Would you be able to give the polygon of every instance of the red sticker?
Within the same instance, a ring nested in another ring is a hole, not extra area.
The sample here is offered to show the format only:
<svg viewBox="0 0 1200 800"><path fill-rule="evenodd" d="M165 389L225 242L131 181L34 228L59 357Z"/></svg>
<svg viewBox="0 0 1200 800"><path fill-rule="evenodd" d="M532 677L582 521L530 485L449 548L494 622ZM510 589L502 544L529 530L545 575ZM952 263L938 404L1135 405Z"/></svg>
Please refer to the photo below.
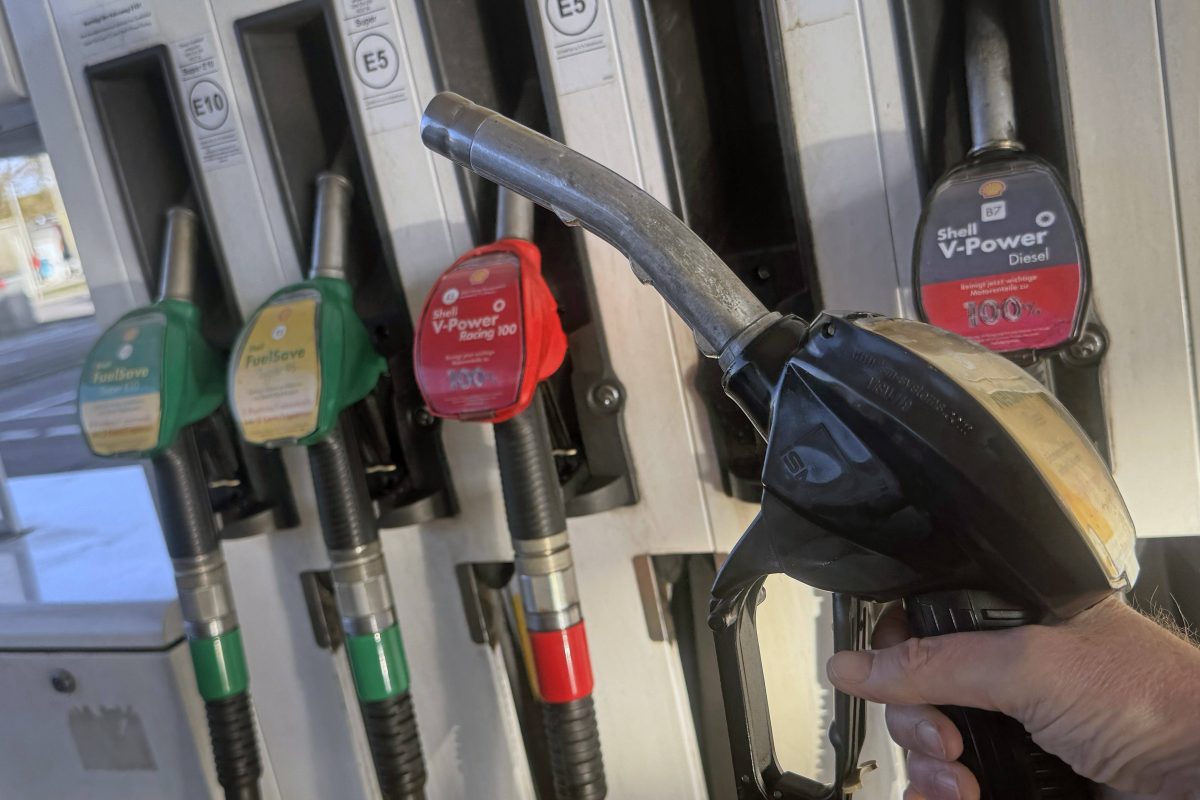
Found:
<svg viewBox="0 0 1200 800"><path fill-rule="evenodd" d="M435 416L496 423L509 419L524 410L532 401L538 382L550 377L562 364L566 350L566 337L558 317L556 303L542 275L540 252L532 242L507 239L471 250L441 276L426 301L417 328L414 346L414 364L418 385L431 412Z"/></svg>
<svg viewBox="0 0 1200 800"><path fill-rule="evenodd" d="M921 303L929 323L971 339L993 350L1002 352L1053 347L1070 337L1079 311L1077 307L1082 291L1082 276L1079 264L1064 264L929 284L921 287Z"/></svg>
<svg viewBox="0 0 1200 800"><path fill-rule="evenodd" d="M594 687L594 681L584 623L580 622L564 630L540 632L529 631L530 644L537 674L539 694L546 703L564 703L590 695Z"/></svg>
<svg viewBox="0 0 1200 800"><path fill-rule="evenodd" d="M423 393L434 414L453 417L488 415L496 409L509 406L518 401L524 365L519 259L514 253L486 253L464 261L442 275L435 286L422 319L420 362Z"/></svg>

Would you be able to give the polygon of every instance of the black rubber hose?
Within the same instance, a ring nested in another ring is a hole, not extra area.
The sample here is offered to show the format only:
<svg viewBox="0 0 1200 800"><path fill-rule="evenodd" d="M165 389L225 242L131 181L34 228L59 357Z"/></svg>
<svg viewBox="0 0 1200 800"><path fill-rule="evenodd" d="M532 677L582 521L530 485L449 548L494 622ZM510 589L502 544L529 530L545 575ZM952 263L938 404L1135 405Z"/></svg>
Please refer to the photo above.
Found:
<svg viewBox="0 0 1200 800"><path fill-rule="evenodd" d="M310 467L316 493L317 505L326 547L331 550L347 550L374 542L378 539L376 523L366 484L364 468L352 433L344 415L326 438L308 448Z"/></svg>
<svg viewBox="0 0 1200 800"><path fill-rule="evenodd" d="M224 789L226 800L258 800L261 796L259 786L262 770L258 749L254 719L250 698L246 691L227 698L206 702L206 711L214 760L219 782Z"/></svg>
<svg viewBox="0 0 1200 800"><path fill-rule="evenodd" d="M190 558L204 555L217 549L219 541L208 494L208 484L202 468L193 430L189 427L181 432L177 439L164 452L152 459L164 539L170 558Z"/></svg>
<svg viewBox="0 0 1200 800"><path fill-rule="evenodd" d="M1027 800L1085 800L1094 796L1091 783L1073 772L1063 761L1041 749L1018 721L999 713L963 707L945 706L940 709L949 716L963 735L964 751L960 760L979 779L982 800L1005 800L1012 797ZM931 593L907 599L905 603L912 633L921 637L973 631L1000 630L1037 622L1035 615L1022 607L988 592L976 591L951 591Z"/></svg>
<svg viewBox="0 0 1200 800"><path fill-rule="evenodd" d="M535 395L534 402L524 411L512 419L495 425L494 429L508 529L512 538L523 540L543 538L558 534L566 529L565 510L553 454L543 402L540 396Z"/></svg>
<svg viewBox="0 0 1200 800"><path fill-rule="evenodd" d="M600 742L593 701L591 695L565 703L543 703L543 719L546 731L557 800L599 800L607 795L607 789Z"/></svg>
<svg viewBox="0 0 1200 800"><path fill-rule="evenodd" d="M380 789L386 800L423 800L426 773L415 713L410 693L406 692L385 700L359 703Z"/></svg>

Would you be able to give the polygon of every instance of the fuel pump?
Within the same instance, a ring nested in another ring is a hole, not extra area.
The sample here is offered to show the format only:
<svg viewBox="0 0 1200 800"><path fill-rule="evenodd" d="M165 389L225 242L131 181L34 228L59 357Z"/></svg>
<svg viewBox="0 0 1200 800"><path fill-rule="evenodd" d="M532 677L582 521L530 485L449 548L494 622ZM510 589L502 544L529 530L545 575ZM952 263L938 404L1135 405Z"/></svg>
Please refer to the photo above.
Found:
<svg viewBox="0 0 1200 800"><path fill-rule="evenodd" d="M201 311L193 302L198 222L194 211L179 205L168 210L161 265L159 298L151 305L125 314L100 337L84 362L79 391L80 425L90 449L98 456L150 458L164 537L174 568L178 595L199 693L205 704L216 774L227 799L248 800L259 797L260 764L242 640L230 583L209 498L209 486L195 438L197 425L215 413L224 401L224 359L201 335Z"/></svg>
<svg viewBox="0 0 1200 800"><path fill-rule="evenodd" d="M279 290L258 309L236 342L229 377L230 404L244 440L265 447L300 445L307 448L345 646L380 788L385 798L423 799L426 774L411 695L409 675L390 584L349 408L366 397L386 370L385 360L373 349L367 330L353 309L351 288L346 276L346 249L352 187L344 175L329 171L317 176L310 279Z"/></svg>
<svg viewBox="0 0 1200 800"><path fill-rule="evenodd" d="M1087 253L1079 216L1060 174L1047 162L1027 152L1017 138L1010 49L996 0L970 0L965 4L967 89L973 145L965 161L942 177L927 196L915 240L914 277L916 304L922 319L1031 365L1039 354L1057 351L1075 342L1082 333L1086 314L1089 276Z"/></svg>
<svg viewBox="0 0 1200 800"><path fill-rule="evenodd" d="M555 211L562 220L586 228L625 254L639 279L652 285L693 331L703 352L718 359L725 387L767 442L761 511L728 557L713 587L709 622L714 631L739 796L767 800L845 798L859 786L864 703L839 694L830 738L836 752L834 781L827 785L784 770L775 757L754 613L766 575L779 572L835 594L835 646L841 650L864 645L869 623L861 601L904 599L916 636L1005 627L1071 617L1137 580L1133 524L1108 470L1087 437L1053 396L1014 363L956 335L918 322L862 313L820 314L811 322L768 311L700 239L658 202L615 173L564 146L455 95L443 92L428 105L422 123L422 140L434 151ZM1018 723L995 713L947 708L965 736L965 761L978 776L986 799L1088 797L1090 788L1059 761L1039 750Z"/></svg>
<svg viewBox="0 0 1200 800"><path fill-rule="evenodd" d="M561 800L593 800L607 795L599 736L592 697L593 677L566 524L566 514L540 385L563 365L567 344L555 301L541 273L541 252L533 242L534 206L527 198L501 188L497 211L497 241L464 254L438 279L425 304L418 327L414 353L417 380L431 413L440 417L493 424L508 526L515 553L524 643L532 662L535 694L541 702L556 795Z"/></svg>

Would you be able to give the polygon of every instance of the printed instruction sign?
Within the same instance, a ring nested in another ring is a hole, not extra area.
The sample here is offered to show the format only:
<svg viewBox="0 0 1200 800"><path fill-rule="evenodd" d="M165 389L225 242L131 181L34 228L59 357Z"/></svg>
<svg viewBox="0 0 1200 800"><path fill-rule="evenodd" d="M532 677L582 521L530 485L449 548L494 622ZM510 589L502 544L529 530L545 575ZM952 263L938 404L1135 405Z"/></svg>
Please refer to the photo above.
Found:
<svg viewBox="0 0 1200 800"><path fill-rule="evenodd" d="M602 0L538 0L542 7L544 33L558 93L562 95L585 90L613 81L615 76L608 16Z"/></svg>
<svg viewBox="0 0 1200 800"><path fill-rule="evenodd" d="M80 387L80 416L82 429L93 451L99 455L114 455L149 451L157 445L161 421L161 387L164 337L166 329L165 317L158 312L125 319L109 329L97 343L85 365Z"/></svg>
<svg viewBox="0 0 1200 800"><path fill-rule="evenodd" d="M253 444L284 443L300 439L312 433L317 427L321 381L317 330L319 297L315 292L303 291L280 298L258 312L236 355L233 377L233 408L245 440Z"/></svg>
<svg viewBox="0 0 1200 800"><path fill-rule="evenodd" d="M416 124L417 118L401 35L388 0L341 0L346 53L357 88L356 97L370 134Z"/></svg>
<svg viewBox="0 0 1200 800"><path fill-rule="evenodd" d="M154 39L158 34L158 28L151 3L145 0L115 0L108 2L81 2L70 15L71 31L70 38L78 43L84 64L104 60L107 55L116 51L131 51L134 45Z"/></svg>
<svg viewBox="0 0 1200 800"><path fill-rule="evenodd" d="M210 33L203 33L175 42L172 48L184 107L202 170L212 170L243 163L244 149L238 116L231 107L227 82Z"/></svg>

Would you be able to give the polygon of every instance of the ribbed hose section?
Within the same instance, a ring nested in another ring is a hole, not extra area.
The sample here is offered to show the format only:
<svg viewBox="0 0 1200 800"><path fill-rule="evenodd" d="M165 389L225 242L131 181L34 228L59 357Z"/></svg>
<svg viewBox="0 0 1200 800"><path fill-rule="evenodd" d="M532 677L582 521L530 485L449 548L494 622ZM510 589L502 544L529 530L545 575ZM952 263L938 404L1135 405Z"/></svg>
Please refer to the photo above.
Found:
<svg viewBox="0 0 1200 800"><path fill-rule="evenodd" d="M361 458L344 417L324 440L308 448L311 473L314 483L319 514L326 547L331 550L348 550L376 541L378 537L375 520L367 490Z"/></svg>
<svg viewBox="0 0 1200 800"><path fill-rule="evenodd" d="M528 409L511 419L494 426L496 445L507 521L510 534L514 539L538 539L561 533L566 527L566 517L543 404L540 396L536 396Z"/></svg>
<svg viewBox="0 0 1200 800"><path fill-rule="evenodd" d="M190 427L181 432L174 443L152 460L164 538L170 558L189 558L203 555L217 549L219 542L209 499L207 479L204 475L192 428Z"/></svg>
<svg viewBox="0 0 1200 800"><path fill-rule="evenodd" d="M543 718L548 744L557 800L597 800L606 796L607 790L599 734L591 695L565 703L557 704L543 703Z"/></svg>
<svg viewBox="0 0 1200 800"><path fill-rule="evenodd" d="M410 692L379 701L359 703L380 789L385 800L424 800L425 768L415 713Z"/></svg>
<svg viewBox="0 0 1200 800"><path fill-rule="evenodd" d="M261 796L258 783L262 773L257 744L253 713L249 693L243 692L227 698L206 702L206 711L214 760L219 782L223 788L227 800L258 800Z"/></svg>

